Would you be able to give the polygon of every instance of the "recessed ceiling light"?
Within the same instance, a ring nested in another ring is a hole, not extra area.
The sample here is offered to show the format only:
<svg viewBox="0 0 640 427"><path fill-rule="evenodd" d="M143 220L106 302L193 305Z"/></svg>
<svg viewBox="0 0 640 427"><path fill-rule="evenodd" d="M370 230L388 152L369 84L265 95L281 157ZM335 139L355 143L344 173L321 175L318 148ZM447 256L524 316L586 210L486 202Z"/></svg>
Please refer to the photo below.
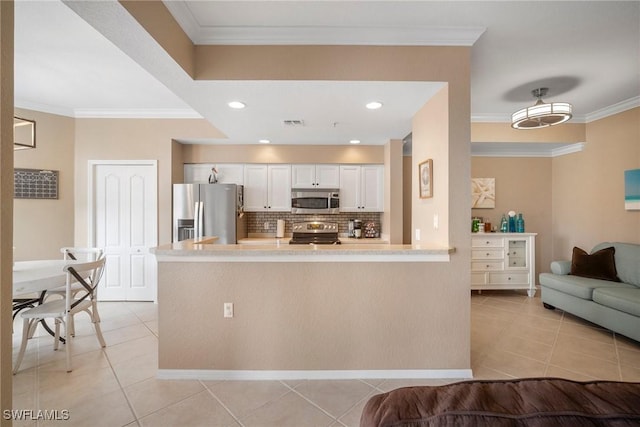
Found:
<svg viewBox="0 0 640 427"><path fill-rule="evenodd" d="M236 101L232 101L228 103L228 105L229 107L235 109L242 109L246 107L246 104L242 103L244 102Z"/></svg>
<svg viewBox="0 0 640 427"><path fill-rule="evenodd" d="M362 141L355 139L348 141L352 144L358 144Z"/></svg>
<svg viewBox="0 0 640 427"><path fill-rule="evenodd" d="M269 144L270 142L270 140L266 139L261 139L260 138L259 143L264 144Z"/></svg>
<svg viewBox="0 0 640 427"><path fill-rule="evenodd" d="M381 108L383 104L381 102L375 101L373 101L366 104L366 108L369 109L373 110Z"/></svg>

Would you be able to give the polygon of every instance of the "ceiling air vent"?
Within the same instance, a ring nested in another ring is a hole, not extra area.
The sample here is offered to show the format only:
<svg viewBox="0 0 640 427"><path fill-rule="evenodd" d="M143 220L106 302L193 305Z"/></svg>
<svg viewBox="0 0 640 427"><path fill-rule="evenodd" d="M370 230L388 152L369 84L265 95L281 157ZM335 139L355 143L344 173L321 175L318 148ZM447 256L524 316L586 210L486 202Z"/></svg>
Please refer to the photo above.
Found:
<svg viewBox="0 0 640 427"><path fill-rule="evenodd" d="M304 121L302 120L284 120L283 123L285 127L300 127L304 126Z"/></svg>

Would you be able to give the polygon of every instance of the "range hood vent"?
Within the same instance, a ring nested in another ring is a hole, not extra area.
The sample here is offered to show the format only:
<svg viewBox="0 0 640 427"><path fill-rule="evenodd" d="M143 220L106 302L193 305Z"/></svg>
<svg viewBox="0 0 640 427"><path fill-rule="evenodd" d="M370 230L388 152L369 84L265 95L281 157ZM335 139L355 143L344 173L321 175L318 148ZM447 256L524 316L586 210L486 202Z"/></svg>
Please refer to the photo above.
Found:
<svg viewBox="0 0 640 427"><path fill-rule="evenodd" d="M283 123L285 127L302 127L304 126L304 122L305 121L297 119L299 120L283 120Z"/></svg>

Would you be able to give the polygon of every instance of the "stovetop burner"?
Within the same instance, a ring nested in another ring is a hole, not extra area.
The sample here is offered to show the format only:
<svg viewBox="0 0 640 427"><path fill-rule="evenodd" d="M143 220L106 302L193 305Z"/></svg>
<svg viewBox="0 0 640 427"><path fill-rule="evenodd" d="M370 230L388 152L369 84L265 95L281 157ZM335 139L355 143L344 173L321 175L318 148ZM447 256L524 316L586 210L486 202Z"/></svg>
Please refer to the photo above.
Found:
<svg viewBox="0 0 640 427"><path fill-rule="evenodd" d="M341 243L338 237L338 223L317 221L308 221L306 222L302 222L294 223L292 227L292 238L289 243L292 244L339 244Z"/></svg>

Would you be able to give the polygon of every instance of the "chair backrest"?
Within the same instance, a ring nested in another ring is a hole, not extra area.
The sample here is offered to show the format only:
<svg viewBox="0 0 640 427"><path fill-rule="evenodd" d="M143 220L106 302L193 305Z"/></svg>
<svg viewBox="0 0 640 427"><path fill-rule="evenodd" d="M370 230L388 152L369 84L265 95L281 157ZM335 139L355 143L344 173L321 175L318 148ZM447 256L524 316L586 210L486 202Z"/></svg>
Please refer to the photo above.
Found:
<svg viewBox="0 0 640 427"><path fill-rule="evenodd" d="M66 285L66 307L68 311L87 298L95 299L97 292L97 287L104 271L106 259L103 254L99 259L95 261L79 263L75 262L66 265L62 270L67 274ZM71 302L71 285L78 282L83 288L78 294L77 292L73 302Z"/></svg>
<svg viewBox="0 0 640 427"><path fill-rule="evenodd" d="M64 247L59 250L63 253L64 260L65 259L84 261L94 261L100 259L104 253L103 248L87 247Z"/></svg>

